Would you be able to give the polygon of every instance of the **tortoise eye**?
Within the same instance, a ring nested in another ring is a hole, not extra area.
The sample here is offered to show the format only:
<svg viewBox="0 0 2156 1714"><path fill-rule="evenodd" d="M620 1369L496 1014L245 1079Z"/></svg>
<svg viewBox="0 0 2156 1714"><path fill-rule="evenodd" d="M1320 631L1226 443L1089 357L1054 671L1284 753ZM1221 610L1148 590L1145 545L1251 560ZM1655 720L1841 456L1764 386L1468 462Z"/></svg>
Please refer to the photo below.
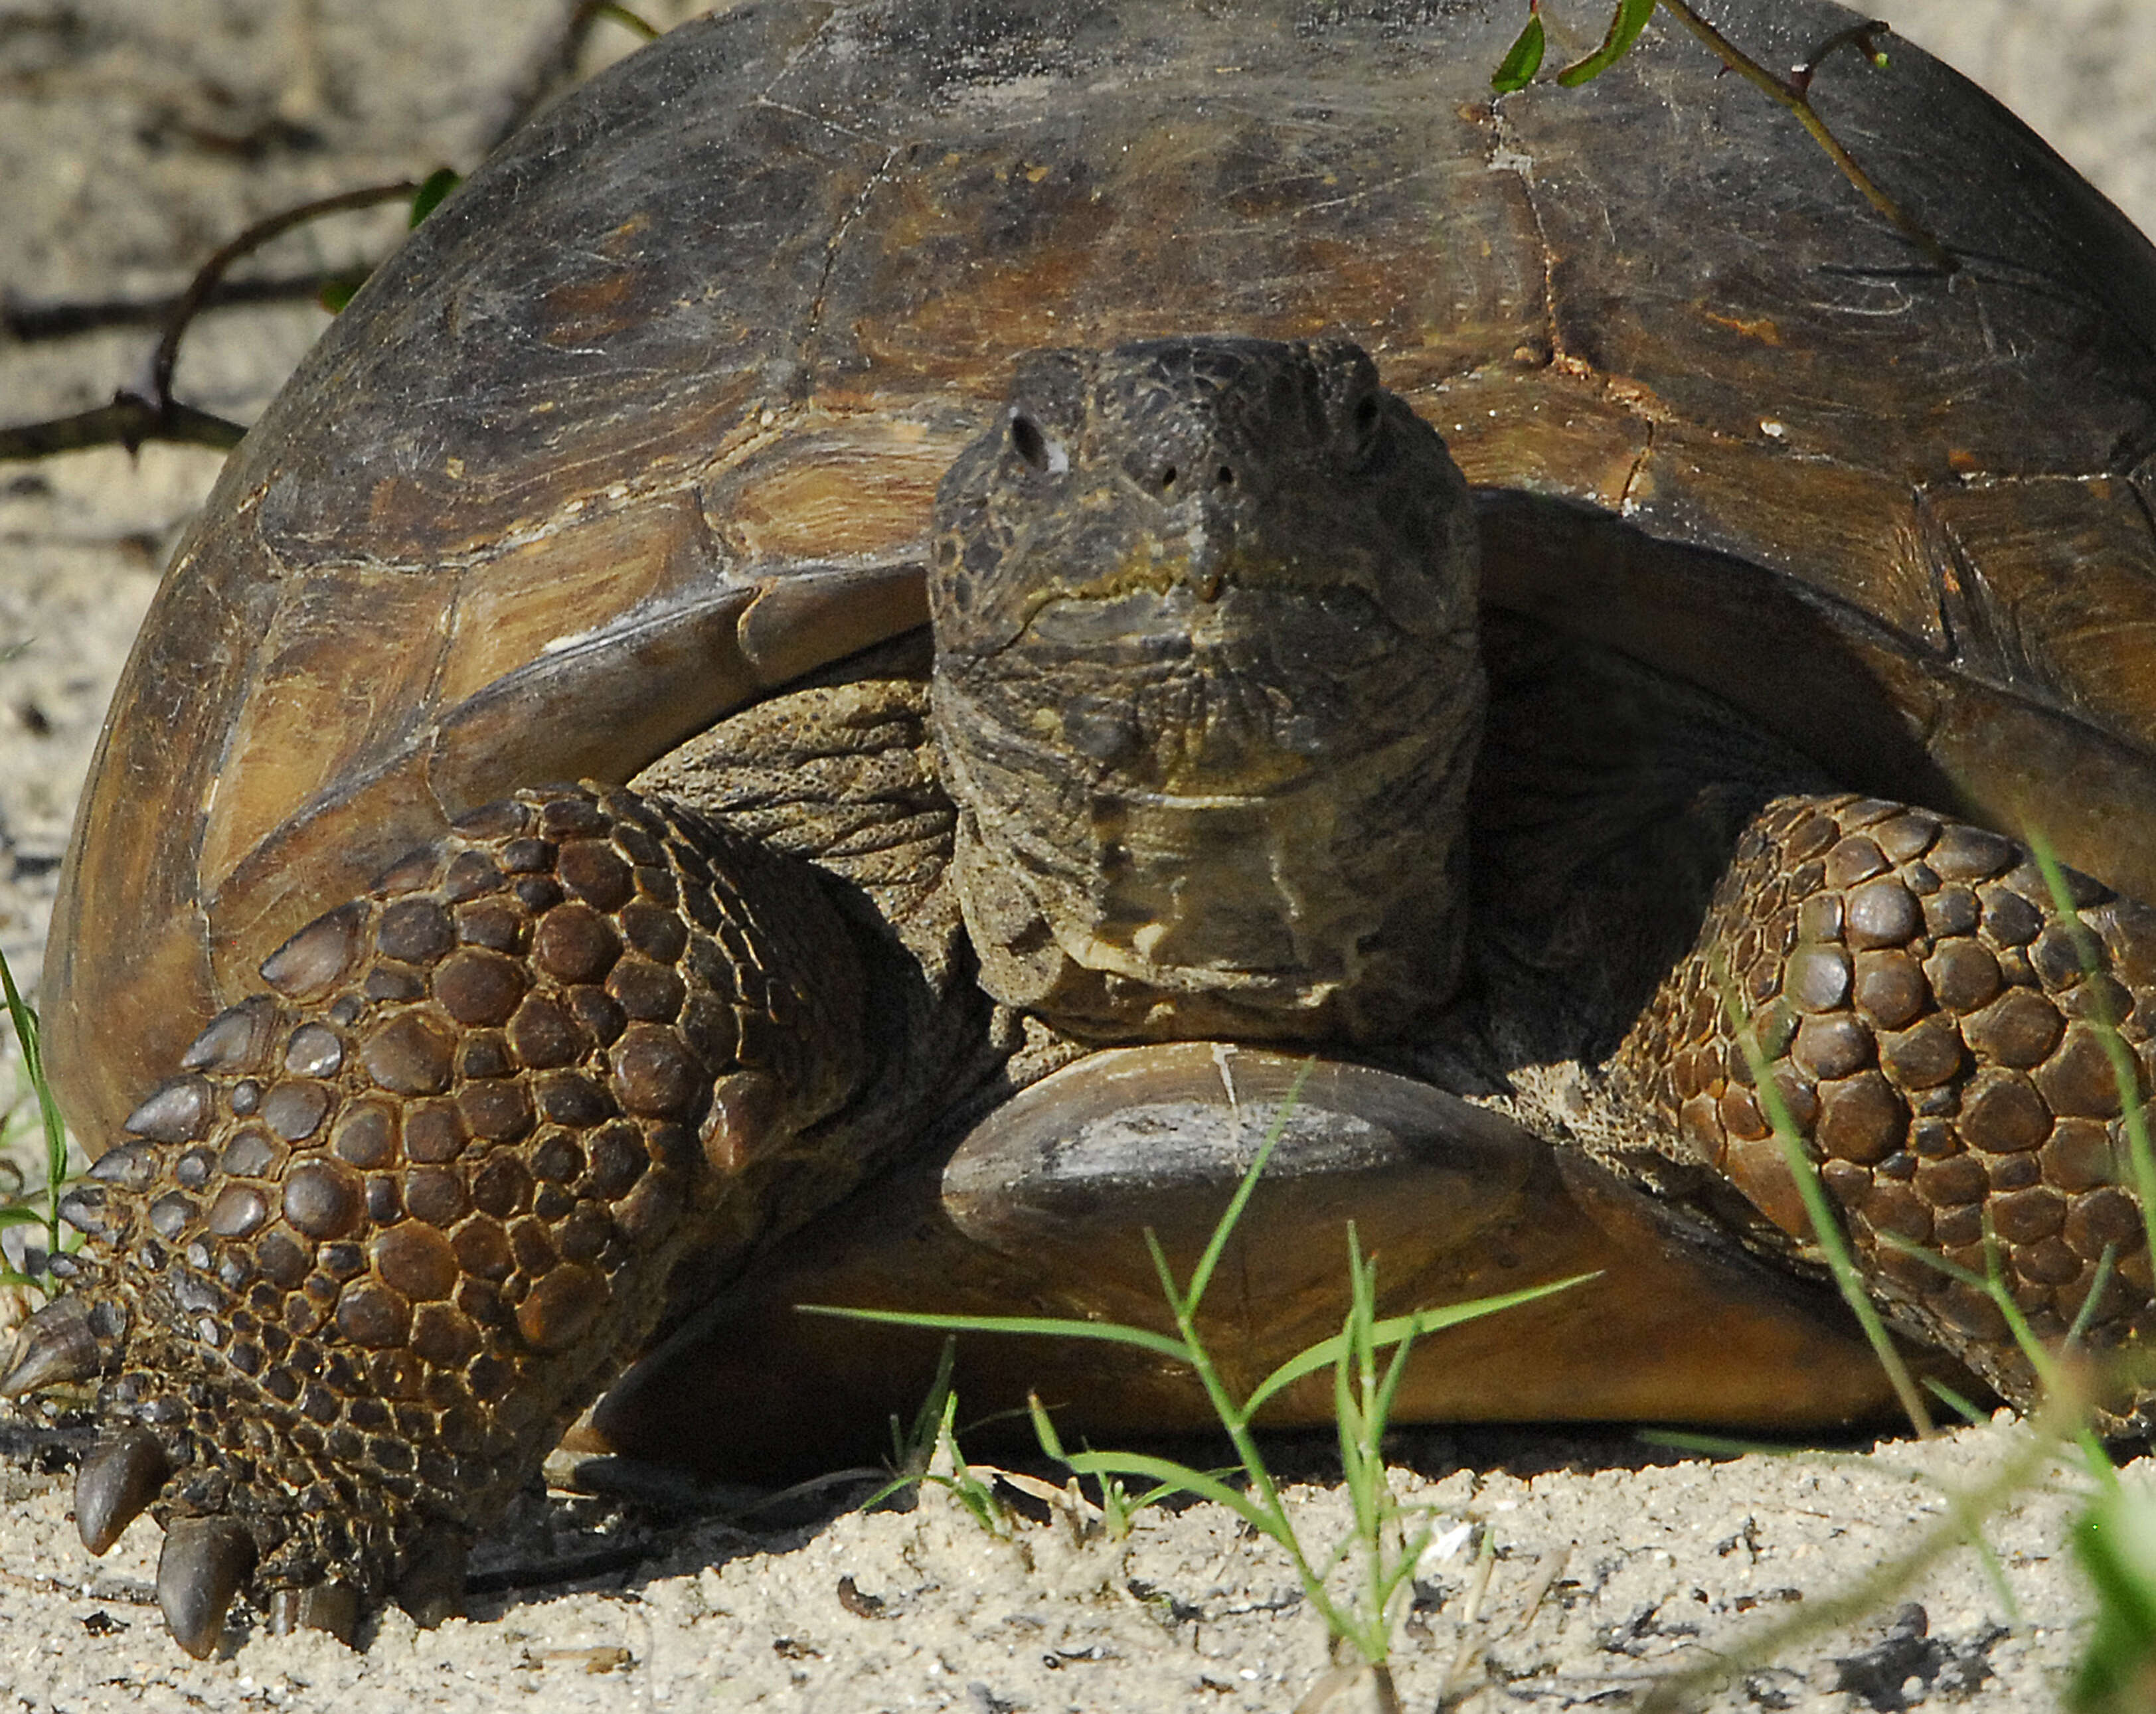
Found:
<svg viewBox="0 0 2156 1714"><path fill-rule="evenodd" d="M1050 467L1050 449L1047 439L1037 423L1024 413L1014 413L1010 418L1009 430L1012 445L1026 463L1037 471L1045 472Z"/></svg>

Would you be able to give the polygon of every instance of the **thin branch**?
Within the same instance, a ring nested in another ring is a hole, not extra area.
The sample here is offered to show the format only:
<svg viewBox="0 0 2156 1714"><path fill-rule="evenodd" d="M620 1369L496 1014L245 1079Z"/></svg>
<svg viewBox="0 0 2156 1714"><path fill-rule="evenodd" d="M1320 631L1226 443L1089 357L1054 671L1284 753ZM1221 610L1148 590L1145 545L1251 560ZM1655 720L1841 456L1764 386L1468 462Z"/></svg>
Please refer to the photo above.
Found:
<svg viewBox="0 0 2156 1714"><path fill-rule="evenodd" d="M640 18L611 0L572 0L562 27L552 45L536 59L521 88L513 94L486 145L489 152L523 125L556 94L573 81L583 48L596 25L603 19L621 23L649 41L661 33Z"/></svg>
<svg viewBox="0 0 2156 1714"><path fill-rule="evenodd" d="M114 301L23 308L0 302L0 324L16 339L52 338L96 327L156 321L162 327L144 388L121 388L108 405L59 418L0 428L0 460L27 459L100 445L120 444L133 450L153 440L228 449L244 437L244 427L175 400L172 389L180 344L193 321L207 309L223 304L317 295L348 275L346 270L301 279L228 285L223 277L235 263L294 228L318 218L414 197L425 187L407 180L349 191L285 209L245 228L211 255L177 297L148 302ZM649 40L660 33L614 0L573 0L562 32L524 91L512 100L505 136L571 78L587 37L602 18L619 23Z"/></svg>
<svg viewBox="0 0 2156 1714"><path fill-rule="evenodd" d="M251 225L223 245L202 266L177 302L152 358L147 403L162 412L173 408L171 383L179 344L191 322L208 302L226 272L236 262L297 225L329 214L359 209L412 197L419 187L416 181L404 180L342 192L288 208Z"/></svg>
<svg viewBox="0 0 2156 1714"><path fill-rule="evenodd" d="M1851 45L1871 57L1876 56L1876 35L1889 27L1881 21L1846 28L1830 38L1786 80L1780 79L1732 44L1683 0L1660 0L1660 4L1713 52L1722 63L1791 111L1855 187L1943 273L1957 272L1959 264L1937 237L1907 213L1876 184L1830 130L1809 100L1809 87L1819 64L1839 46Z"/></svg>
<svg viewBox="0 0 2156 1714"><path fill-rule="evenodd" d="M131 452L150 442L192 444L226 450L237 444L246 431L244 426L177 402L170 402L162 412L139 396L123 393L111 403L68 417L0 429L0 460L29 459L103 445L123 445Z"/></svg>
<svg viewBox="0 0 2156 1714"><path fill-rule="evenodd" d="M1820 64L1839 49L1848 46L1869 61L1877 61L1883 56L1876 39L1881 32L1891 32L1891 26L1886 20L1874 19L1836 32L1818 45L1810 55L1792 69L1788 84L1799 93L1808 94L1810 85Z"/></svg>
<svg viewBox="0 0 2156 1714"><path fill-rule="evenodd" d="M0 459L26 459L105 444L121 444L133 451L149 441L196 444L225 449L239 444L244 427L182 403L172 395L172 382L181 341L197 316L215 299L225 274L234 264L285 232L317 218L410 198L420 188L412 180L348 191L288 208L252 224L222 246L199 268L184 291L171 301L151 362L147 392L122 387L110 404L67 417L0 429Z"/></svg>
<svg viewBox="0 0 2156 1714"><path fill-rule="evenodd" d="M26 301L0 291L0 334L21 343L54 341L115 327L165 327L182 305L179 292L156 297ZM219 283L196 313L270 303L316 300L326 285L346 279L352 270L338 269Z"/></svg>

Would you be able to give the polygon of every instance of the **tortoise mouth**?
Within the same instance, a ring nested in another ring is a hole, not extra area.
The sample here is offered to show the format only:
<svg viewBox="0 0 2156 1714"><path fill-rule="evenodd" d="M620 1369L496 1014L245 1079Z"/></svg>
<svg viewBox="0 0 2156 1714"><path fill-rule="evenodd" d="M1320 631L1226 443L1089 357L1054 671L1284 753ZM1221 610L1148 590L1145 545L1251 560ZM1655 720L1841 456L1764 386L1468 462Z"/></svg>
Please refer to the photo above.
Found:
<svg viewBox="0 0 2156 1714"><path fill-rule="evenodd" d="M1042 603L1010 642L987 654L938 660L939 695L968 704L968 726L998 731L1050 767L1124 799L1204 806L1243 802L1300 788L1343 758L1393 743L1414 726L1424 700L1415 685L1435 664L1362 588L1265 577L1225 572L1210 598L1185 579L1159 587L1119 587L1106 579L1093 591L1068 589Z"/></svg>
<svg viewBox="0 0 2156 1714"><path fill-rule="evenodd" d="M1210 543L1202 526L1194 526L1188 541L1169 543L1149 534L1108 563L1108 569L1087 577L1076 562L1038 566L1025 580L1031 592L1014 615L1014 634L1048 642L1065 640L1080 626L1088 634L1112 634L1119 627L1135 634L1178 632L1198 639L1245 626L1291 622L1305 608L1314 616L1345 607L1348 623L1394 633L1404 629L1383 603L1385 580L1364 552L1256 552ZM1041 553L1036 562L1061 557Z"/></svg>
<svg viewBox="0 0 2156 1714"><path fill-rule="evenodd" d="M1148 663L1212 661L1240 675L1262 661L1278 662L1283 678L1295 677L1318 661L1337 679L1379 669L1399 655L1407 637L1364 584L1348 579L1322 584L1262 565L1221 570L1203 585L1187 578L1153 584L1109 579L1048 594L1027 616L1007 649L1044 662L1096 659L1107 669L1137 669Z"/></svg>

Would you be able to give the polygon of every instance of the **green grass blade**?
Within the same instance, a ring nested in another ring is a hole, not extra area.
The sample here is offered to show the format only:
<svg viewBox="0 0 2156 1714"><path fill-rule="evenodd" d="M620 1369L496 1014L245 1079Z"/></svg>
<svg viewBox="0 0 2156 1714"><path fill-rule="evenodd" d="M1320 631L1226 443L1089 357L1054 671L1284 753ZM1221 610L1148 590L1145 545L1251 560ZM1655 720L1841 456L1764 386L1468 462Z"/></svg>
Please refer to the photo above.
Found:
<svg viewBox="0 0 2156 1714"><path fill-rule="evenodd" d="M2066 1699L2068 1707L2087 1713L2143 1707L2151 1660L2156 1658L2156 1502L2141 1492L2128 1491L2093 1504L2076 1523L2071 1540L2075 1556L2097 1595L2096 1622Z"/></svg>
<svg viewBox="0 0 2156 1714"><path fill-rule="evenodd" d="M946 1337L940 1353L937 1372L909 1429L894 1412L890 1418L893 1467L896 1471L915 1475L926 1469L932 1454L937 1434L947 1401L952 1395L952 1376L955 1364L956 1336Z"/></svg>
<svg viewBox="0 0 2156 1714"><path fill-rule="evenodd" d="M1037 1392L1028 1391L1028 1412L1040 1444L1045 1455L1055 1461L1068 1465L1069 1458L1047 1409L1042 1403Z"/></svg>
<svg viewBox="0 0 2156 1714"><path fill-rule="evenodd" d="M1098 1482L1109 1530L1120 1534L1133 1509L1121 1479L1142 1478L1154 1484L1137 1506L1181 1492L1223 1506L1285 1551L1306 1599L1334 1637L1375 1665L1389 1655L1397 1593L1406 1586L1431 1530L1407 1533L1385 1470L1383 1441L1415 1337L1565 1290L1595 1276L1590 1273L1469 1302L1379 1320L1376 1313L1375 1260L1363 1257L1353 1223L1348 1224L1351 1304L1339 1334L1291 1357L1239 1404L1199 1333L1196 1310L1257 1183L1286 1129L1314 1061L1304 1064L1210 1237L1187 1288L1179 1287L1154 1230L1144 1234L1164 1298L1181 1337L1176 1339L1142 1328L1061 1317L956 1315L800 1305L803 1312L934 1330L1091 1339L1148 1352L1190 1369L1236 1450L1243 1488L1172 1459L1129 1452L1069 1452L1039 1397L1029 1395L1028 1409L1043 1452L1076 1476ZM1355 1522L1327 1557L1306 1549L1250 1425L1253 1411L1283 1388L1328 1366L1333 1369L1336 1428ZM1344 1599L1327 1588L1327 1576L1359 1557L1359 1590ZM1378 1353L1394 1353L1381 1371Z"/></svg>
<svg viewBox="0 0 2156 1714"><path fill-rule="evenodd" d="M2064 1398L2061 1370L2055 1357L2035 1333L2021 1308L2005 1284L1998 1260L1996 1244L1987 1215L1984 1234L1989 1270L1982 1275L1897 1234L1881 1234L1881 1239L1889 1246L1986 1295L1999 1311L2018 1349L2028 1362L2043 1395L2052 1401ZM2117 1473L2084 1410L2076 1413L2068 1436L2079 1446L2092 1475L2108 1486L2117 1486Z"/></svg>
<svg viewBox="0 0 2156 1714"><path fill-rule="evenodd" d="M1285 1132L1316 1062L1312 1058L1301 1063L1266 1132L1257 1153L1216 1225L1191 1279L1183 1299L1183 1307L1194 1316L1220 1259L1265 1167Z"/></svg>
<svg viewBox="0 0 2156 1714"><path fill-rule="evenodd" d="M67 1138L64 1122L44 1070L38 1020L34 1011L23 1001L4 955L0 955L0 989L23 1060L23 1071L38 1106L46 1144L46 1212L41 1221L46 1229L48 1252L57 1255L62 1248L58 1209L61 1187L67 1176Z"/></svg>
<svg viewBox="0 0 2156 1714"><path fill-rule="evenodd" d="M1176 1281L1172 1266L1153 1228L1147 1226L1142 1229L1142 1235L1158 1286L1173 1316L1180 1326L1188 1319L1195 1302Z"/></svg>
<svg viewBox="0 0 2156 1714"><path fill-rule="evenodd" d="M1087 1339L1141 1348L1185 1364L1192 1362L1190 1350L1183 1342L1143 1328L1065 1318L961 1315L858 1308L816 1304L802 1304L793 1306L800 1313L936 1331Z"/></svg>
<svg viewBox="0 0 2156 1714"><path fill-rule="evenodd" d="M1927 1377L1923 1383L1931 1393L1940 1399L1971 1426L1979 1426L1989 1420L1989 1413L1981 1410L1963 1393L1937 1378Z"/></svg>
<svg viewBox="0 0 2156 1714"><path fill-rule="evenodd" d="M1394 1343L1392 1357L1380 1382L1372 1413L1381 1426L1390 1422L1399 1388L1404 1381L1413 1347L1421 1331L1419 1327L1410 1327L1407 1336Z"/></svg>
<svg viewBox="0 0 2156 1714"><path fill-rule="evenodd" d="M1229 1508L1263 1534L1296 1553L1296 1546L1281 1514L1219 1479L1173 1460L1140 1453L1083 1451L1067 1455L1061 1461L1076 1474L1097 1477L1134 1475L1146 1478L1170 1492L1186 1492Z"/></svg>
<svg viewBox="0 0 2156 1714"><path fill-rule="evenodd" d="M2082 1345L2097 1306L2103 1296L2116 1267L2118 1248L2116 1243L2107 1243L2101 1252L2093 1280L2064 1339L2065 1348L2072 1349Z"/></svg>
<svg viewBox="0 0 2156 1714"><path fill-rule="evenodd" d="M1843 1299L1856 1316L1918 1438L1931 1438L1937 1431L1927 1404L1866 1290L1838 1220L1829 1203L1816 1168L1774 1081L1749 1014L1722 971L1723 1002L1751 1075L1753 1088L1775 1137L1787 1170L1799 1193L1816 1240Z"/></svg>
<svg viewBox="0 0 2156 1714"><path fill-rule="evenodd" d="M408 222L409 229L418 228L461 182L461 176L451 168L442 167L436 169L423 182L413 197Z"/></svg>
<svg viewBox="0 0 2156 1714"><path fill-rule="evenodd" d="M2112 1071L2127 1140L2133 1186L2141 1209L2144 1242L2152 1257L2156 1257L2156 1150L2153 1152L2140 1089L2140 1076L2132 1052L2118 1033L2119 1019L2099 1016L2093 1019L2096 1033ZM2100 942L2079 916L2054 848L2042 833L2030 830L2025 840L2043 876L2055 908L2073 937L2083 972L2091 977L2104 972Z"/></svg>
<svg viewBox="0 0 2156 1714"><path fill-rule="evenodd" d="M1810 1455L1820 1449L1809 1444L1793 1445L1766 1443L1736 1437L1657 1427L1637 1429L1633 1437L1643 1444L1701 1453L1711 1456L1732 1458L1753 1456L1770 1457L1790 1457Z"/></svg>
<svg viewBox="0 0 2156 1714"><path fill-rule="evenodd" d="M1111 1519L1112 1534L1127 1533L1129 1516L1182 1490L1178 1484L1160 1483L1133 1499L1124 1494L1114 1476L1102 1476L1096 1471L1079 1470L1064 1446L1050 1413L1035 1393L1028 1393L1028 1409L1039 1441L1045 1455L1073 1470L1074 1475L1093 1475L1101 1491L1103 1514ZM1112 1528L1120 1510L1122 1529ZM1089 1450L1079 1457L1092 1456Z"/></svg>
<svg viewBox="0 0 2156 1714"><path fill-rule="evenodd" d="M611 0L603 0L592 9L599 17L608 18L631 30L646 42L657 40L662 32L627 8Z"/></svg>
<svg viewBox="0 0 2156 1714"><path fill-rule="evenodd" d="M1382 1348L1568 1290L1600 1276L1598 1270L1532 1287L1455 1305L1423 1310L1376 1321L1370 1329L1373 1346ZM1281 1389L1338 1361L1346 1336L1342 1333L1306 1348L1274 1370L1252 1391L1243 1409L1246 1418Z"/></svg>

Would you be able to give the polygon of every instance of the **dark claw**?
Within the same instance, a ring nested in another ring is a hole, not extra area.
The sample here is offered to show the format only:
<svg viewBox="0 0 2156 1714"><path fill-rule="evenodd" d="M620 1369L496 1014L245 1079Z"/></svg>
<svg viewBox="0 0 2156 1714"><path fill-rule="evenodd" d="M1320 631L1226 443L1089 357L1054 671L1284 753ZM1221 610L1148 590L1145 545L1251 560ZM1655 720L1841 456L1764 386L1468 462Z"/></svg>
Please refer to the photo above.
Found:
<svg viewBox="0 0 2156 1714"><path fill-rule="evenodd" d="M239 1523L220 1516L177 1518L168 1527L157 1572L157 1599L172 1635L183 1650L196 1659L208 1659L219 1642L230 1604L256 1563L257 1551L251 1535Z"/></svg>
<svg viewBox="0 0 2156 1714"><path fill-rule="evenodd" d="M451 1532L435 1527L426 1532L414 1547L405 1573L393 1591L394 1598L417 1624L431 1629L464 1612L465 1571L469 1543Z"/></svg>
<svg viewBox="0 0 2156 1714"><path fill-rule="evenodd" d="M348 1645L352 1644L357 1629L362 1611L359 1596L350 1586L336 1581L300 1589L280 1589L270 1599L266 1625L271 1634L285 1635L303 1627L326 1632Z"/></svg>
<svg viewBox="0 0 2156 1714"><path fill-rule="evenodd" d="M126 1429L99 1440L82 1462L75 1485L75 1509L81 1540L90 1554L101 1556L156 1496L171 1472L170 1460L153 1435L141 1429Z"/></svg>
<svg viewBox="0 0 2156 1714"><path fill-rule="evenodd" d="M0 1397L18 1398L51 1385L88 1379L98 1374L103 1363L99 1345L88 1324L88 1311L80 1299L69 1296L49 1304L29 1316L18 1336L10 1366L0 1383Z"/></svg>

